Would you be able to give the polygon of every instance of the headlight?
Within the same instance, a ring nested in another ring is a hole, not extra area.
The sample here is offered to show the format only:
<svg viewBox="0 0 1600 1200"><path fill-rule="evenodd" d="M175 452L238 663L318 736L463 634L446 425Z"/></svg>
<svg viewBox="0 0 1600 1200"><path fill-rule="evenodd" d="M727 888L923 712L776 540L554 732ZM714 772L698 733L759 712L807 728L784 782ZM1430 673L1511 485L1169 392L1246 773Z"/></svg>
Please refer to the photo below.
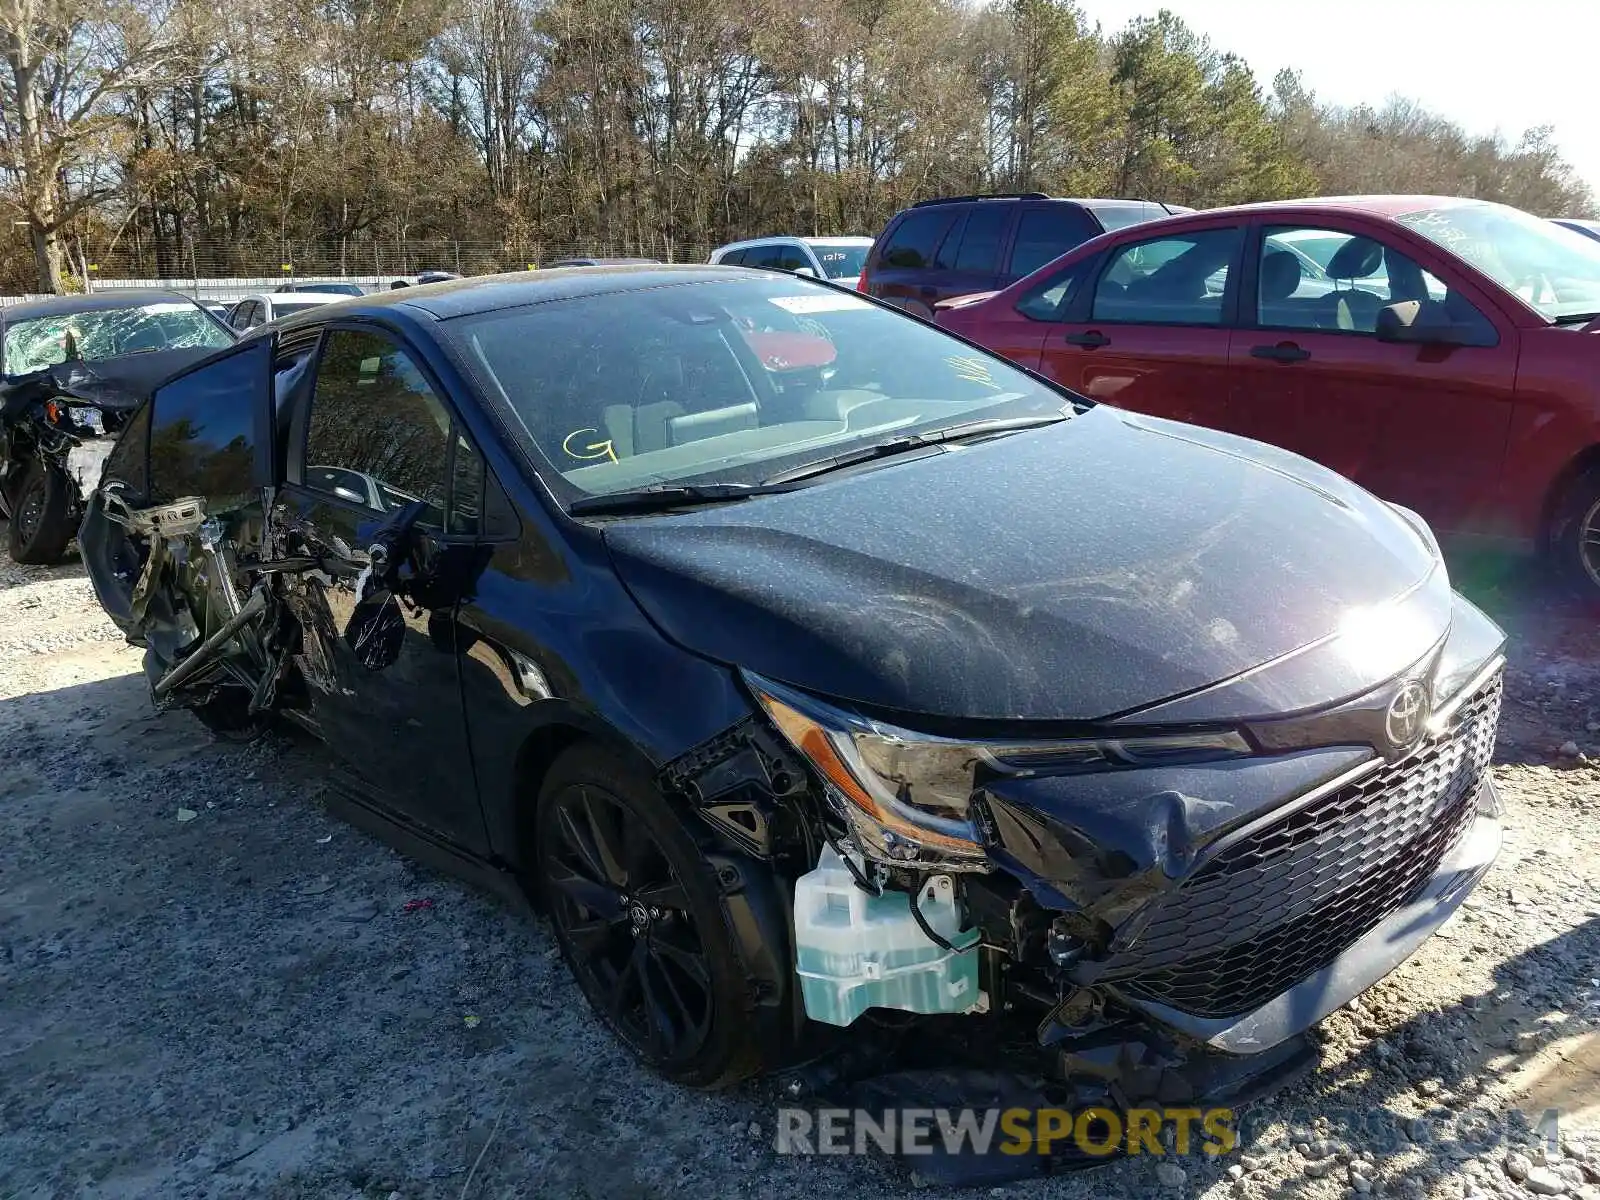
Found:
<svg viewBox="0 0 1600 1200"><path fill-rule="evenodd" d="M865 852L886 861L936 860L946 869L986 870L986 854L971 817L971 796L990 779L1153 764L1173 760L1198 761L1249 754L1249 744L1232 730L1122 739L974 742L930 736L892 726L835 707L787 687L747 673L744 680L783 735L822 775Z"/></svg>

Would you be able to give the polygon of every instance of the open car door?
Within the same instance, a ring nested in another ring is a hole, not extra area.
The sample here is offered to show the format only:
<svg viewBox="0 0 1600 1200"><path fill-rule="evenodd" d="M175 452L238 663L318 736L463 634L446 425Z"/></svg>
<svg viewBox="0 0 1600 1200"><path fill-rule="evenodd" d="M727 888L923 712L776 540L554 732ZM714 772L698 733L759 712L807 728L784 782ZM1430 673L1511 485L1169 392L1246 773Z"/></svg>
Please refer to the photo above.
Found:
<svg viewBox="0 0 1600 1200"><path fill-rule="evenodd" d="M274 614L262 572L242 569L241 562L261 560L264 500L272 485L271 339L261 339L207 360L159 386L127 424L88 503L79 535L83 557L102 607L133 644L145 647L145 668L157 703L187 706L219 733L250 731L273 703L272 687L284 674L289 648L270 618Z"/></svg>
<svg viewBox="0 0 1600 1200"><path fill-rule="evenodd" d="M157 706L187 707L218 734L249 736L274 712L283 711L319 733L347 769L336 773L353 799L425 837L481 853L488 850L462 706L454 627L460 596L485 557L474 535L453 536L481 489L482 463L458 435L442 395L414 393L420 379L396 343L370 349L373 335L312 327L252 340L162 384L134 417L110 458L79 533L84 557L102 606L134 644L145 647L145 668ZM370 452L384 473L305 461L308 444L326 449L328 463ZM418 476L396 475L396 461Z"/></svg>

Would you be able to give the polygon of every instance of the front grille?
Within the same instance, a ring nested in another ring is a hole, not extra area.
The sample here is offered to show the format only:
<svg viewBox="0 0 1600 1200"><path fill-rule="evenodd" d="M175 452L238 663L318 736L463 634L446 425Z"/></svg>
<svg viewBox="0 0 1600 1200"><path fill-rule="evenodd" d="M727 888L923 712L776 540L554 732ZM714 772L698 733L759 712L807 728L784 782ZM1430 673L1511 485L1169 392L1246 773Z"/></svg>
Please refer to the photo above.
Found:
<svg viewBox="0 0 1600 1200"><path fill-rule="evenodd" d="M1450 729L1425 742L1405 758L1383 767L1223 846L1174 890L1156 901L1133 945L1115 954L1105 974L1128 992L1201 1017L1230 1017L1248 1013L1327 964L1378 924L1413 899L1475 818L1477 792L1491 760L1501 698L1501 678L1498 672L1455 712Z"/></svg>

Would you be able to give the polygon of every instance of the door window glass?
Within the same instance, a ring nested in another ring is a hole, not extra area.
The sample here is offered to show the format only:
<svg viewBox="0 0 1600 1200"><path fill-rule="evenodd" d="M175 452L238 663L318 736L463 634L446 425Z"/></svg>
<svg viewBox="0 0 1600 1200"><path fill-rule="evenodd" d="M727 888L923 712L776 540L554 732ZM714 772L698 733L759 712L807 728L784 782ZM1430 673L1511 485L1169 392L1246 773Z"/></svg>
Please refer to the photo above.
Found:
<svg viewBox="0 0 1600 1200"><path fill-rule="evenodd" d="M787 244L780 244L774 248L777 254L776 264L777 269L791 272L803 268L815 269L805 254L798 246Z"/></svg>
<svg viewBox="0 0 1600 1200"><path fill-rule="evenodd" d="M1095 289L1092 314L1094 320L1155 324L1214 325L1222 324L1222 303L1228 275L1235 262L1242 235L1238 227L1173 235L1127 244L1115 250Z"/></svg>
<svg viewBox="0 0 1600 1200"><path fill-rule="evenodd" d="M1375 334L1379 310L1392 303L1411 300L1437 306L1449 320L1485 331L1492 345L1493 327L1474 306L1407 255L1376 239L1337 230L1300 227L1272 227L1264 231L1256 297L1256 320L1260 326L1270 328Z"/></svg>
<svg viewBox="0 0 1600 1200"><path fill-rule="evenodd" d="M305 485L382 513L395 511L418 499L428 504L421 521L424 527L442 528L451 422L448 412L410 356L386 337L366 332L336 329L327 335L317 369L306 437L303 479Z"/></svg>
<svg viewBox="0 0 1600 1200"><path fill-rule="evenodd" d="M189 496L204 496L213 510L248 496L252 490L257 406L264 404L271 351L271 342L264 341L190 372L156 390L151 405L149 446L150 496L153 503L169 503Z"/></svg>
<svg viewBox="0 0 1600 1200"><path fill-rule="evenodd" d="M1099 228L1087 214L1075 205L1061 203L1044 206L1025 208L1021 215L1009 265L1009 275L1020 277L1028 274L1101 232Z"/></svg>
<svg viewBox="0 0 1600 1200"><path fill-rule="evenodd" d="M744 253L742 265L747 267L773 269L778 267L781 257L780 248L774 245L768 244L747 249Z"/></svg>
<svg viewBox="0 0 1600 1200"><path fill-rule="evenodd" d="M967 215L945 239L938 255L938 265L965 272L993 274L997 271L1000 246L1011 212L1011 206L977 205L970 209Z"/></svg>
<svg viewBox="0 0 1600 1200"><path fill-rule="evenodd" d="M945 230L952 220L953 213L936 210L912 211L895 227L881 255L881 265L886 267L919 269L932 265L935 250Z"/></svg>

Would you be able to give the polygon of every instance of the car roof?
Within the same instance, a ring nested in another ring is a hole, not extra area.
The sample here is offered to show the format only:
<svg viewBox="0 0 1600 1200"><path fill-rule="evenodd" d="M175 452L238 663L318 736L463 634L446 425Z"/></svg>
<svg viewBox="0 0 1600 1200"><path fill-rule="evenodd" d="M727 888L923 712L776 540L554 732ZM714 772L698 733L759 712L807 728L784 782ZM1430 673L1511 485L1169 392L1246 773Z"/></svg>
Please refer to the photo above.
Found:
<svg viewBox="0 0 1600 1200"><path fill-rule="evenodd" d="M1305 198L1259 202L1199 211L1193 217L1207 217L1234 213L1255 214L1282 211L1296 212L1316 210L1354 212L1390 218L1425 209L1484 205L1491 202L1470 198L1415 194L1405 195L1353 195Z"/></svg>
<svg viewBox="0 0 1600 1200"><path fill-rule="evenodd" d="M0 319L9 320L81 313L140 306L153 303L170 303L176 301L195 303L192 298L179 292L162 289L113 289L82 295L57 296L8 306L0 309Z"/></svg>
<svg viewBox="0 0 1600 1200"><path fill-rule="evenodd" d="M308 300L313 301L324 299L330 301L339 301L357 298L349 294L340 292L319 292L307 290L290 292L276 292L261 296L245 297L251 299L265 298L270 300L274 306L290 303L295 303Z"/></svg>
<svg viewBox="0 0 1600 1200"><path fill-rule="evenodd" d="M648 264L558 268L471 277L388 291L362 297L339 297L341 317L379 316L392 309L414 316L441 320L533 304L683 284L715 282L750 282L753 274L745 268L699 265ZM319 305L286 317L282 329L318 322Z"/></svg>

